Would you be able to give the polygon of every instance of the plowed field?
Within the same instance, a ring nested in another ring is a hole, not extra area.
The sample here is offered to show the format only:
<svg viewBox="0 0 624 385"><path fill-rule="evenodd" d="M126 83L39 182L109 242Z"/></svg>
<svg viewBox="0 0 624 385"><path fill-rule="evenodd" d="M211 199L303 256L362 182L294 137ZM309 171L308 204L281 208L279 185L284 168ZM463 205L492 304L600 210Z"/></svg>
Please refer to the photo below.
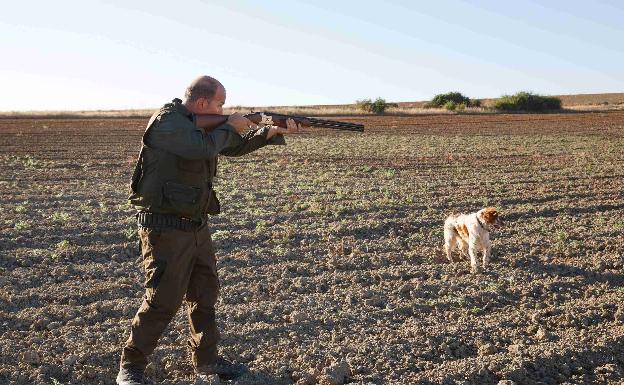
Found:
<svg viewBox="0 0 624 385"><path fill-rule="evenodd" d="M222 289L217 315L222 335L221 351L225 357L245 364L250 371L234 384L622 384L624 371L624 111L592 113L440 115L330 118L367 124L365 134L319 130L287 138L288 146L264 148L243 158L221 158L216 186L224 211L209 222L217 248ZM0 384L113 384L131 320L141 301L143 281L132 208L126 204L128 184L146 119L23 119L0 119ZM505 224L492 232L494 259L482 274L471 274L468 261L447 264L442 255L444 217L453 212L473 212L488 205L498 207ZM194 384L185 341L188 333L185 313L180 310L163 336L148 368L151 379L166 384Z"/></svg>

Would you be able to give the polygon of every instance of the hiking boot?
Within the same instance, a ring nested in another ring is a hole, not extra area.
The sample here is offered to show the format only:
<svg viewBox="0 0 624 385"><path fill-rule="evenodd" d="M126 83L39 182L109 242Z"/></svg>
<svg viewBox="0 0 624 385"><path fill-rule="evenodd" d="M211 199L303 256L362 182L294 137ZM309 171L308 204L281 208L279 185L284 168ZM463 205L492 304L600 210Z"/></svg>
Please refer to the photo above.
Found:
<svg viewBox="0 0 624 385"><path fill-rule="evenodd" d="M244 374L247 370L246 366L242 364L235 364L223 358L219 357L214 364L200 366L195 369L196 374L198 378L207 381L209 381L212 376L216 375L223 380L232 380L239 377Z"/></svg>
<svg viewBox="0 0 624 385"><path fill-rule="evenodd" d="M144 375L144 369L137 367L129 366L127 367L121 367L116 379L116 383L119 385L143 385Z"/></svg>

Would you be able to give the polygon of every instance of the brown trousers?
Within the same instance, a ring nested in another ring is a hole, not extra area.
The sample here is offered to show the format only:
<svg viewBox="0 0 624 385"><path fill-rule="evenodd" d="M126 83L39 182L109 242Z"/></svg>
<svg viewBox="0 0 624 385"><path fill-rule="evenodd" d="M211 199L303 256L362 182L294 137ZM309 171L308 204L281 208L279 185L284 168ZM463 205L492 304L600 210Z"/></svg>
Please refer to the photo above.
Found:
<svg viewBox="0 0 624 385"><path fill-rule="evenodd" d="M192 359L194 367L212 364L216 361L219 336L215 319L215 306L220 288L217 274L215 254L208 226L205 225L194 231L184 231L173 229L139 229L145 276L145 296L132 322L130 337L127 341L121 356L121 366L131 366L146 367L147 358L154 350L161 335L181 305L185 300L190 328L190 337L188 343L192 350Z"/></svg>

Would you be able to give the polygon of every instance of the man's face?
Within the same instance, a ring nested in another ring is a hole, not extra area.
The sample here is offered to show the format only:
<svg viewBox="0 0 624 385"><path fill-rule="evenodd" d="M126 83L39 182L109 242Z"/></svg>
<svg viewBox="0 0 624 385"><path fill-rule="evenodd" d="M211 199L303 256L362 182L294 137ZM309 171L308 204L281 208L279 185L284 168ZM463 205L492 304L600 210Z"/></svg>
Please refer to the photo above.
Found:
<svg viewBox="0 0 624 385"><path fill-rule="evenodd" d="M216 91L214 96L210 100L202 98L198 99L196 103L196 107L194 113L203 114L223 114L223 106L225 102L226 98L226 93L224 87L219 86Z"/></svg>

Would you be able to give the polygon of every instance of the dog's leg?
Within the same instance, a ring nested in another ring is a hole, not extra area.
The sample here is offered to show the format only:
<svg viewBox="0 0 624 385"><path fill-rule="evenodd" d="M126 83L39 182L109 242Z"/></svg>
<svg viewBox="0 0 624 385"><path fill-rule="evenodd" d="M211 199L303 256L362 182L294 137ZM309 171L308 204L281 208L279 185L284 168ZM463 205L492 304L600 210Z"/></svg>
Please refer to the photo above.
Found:
<svg viewBox="0 0 624 385"><path fill-rule="evenodd" d="M462 239L458 239L457 245L460 253L461 259L467 259L468 255L468 243Z"/></svg>
<svg viewBox="0 0 624 385"><path fill-rule="evenodd" d="M452 257L452 247L447 240L444 245L444 248L446 256L449 262L453 262Z"/></svg>
<svg viewBox="0 0 624 385"><path fill-rule="evenodd" d="M468 252L470 257L471 269L473 273L479 273L480 270L478 265L477 258L477 249L476 240L470 238L469 243Z"/></svg>
<svg viewBox="0 0 624 385"><path fill-rule="evenodd" d="M444 246L446 254L446 256L449 261L450 262L454 262L452 254L455 248L456 244L456 239L452 238L448 240L445 240L445 244Z"/></svg>
<svg viewBox="0 0 624 385"><path fill-rule="evenodd" d="M445 225L444 233L445 241L444 247L447 259L451 262L453 261L452 253L457 243L457 234L453 228Z"/></svg>
<svg viewBox="0 0 624 385"><path fill-rule="evenodd" d="M485 248L484 249L483 254L483 258L482 263L485 268L485 265L489 263L491 258L491 244L488 243L487 247Z"/></svg>

